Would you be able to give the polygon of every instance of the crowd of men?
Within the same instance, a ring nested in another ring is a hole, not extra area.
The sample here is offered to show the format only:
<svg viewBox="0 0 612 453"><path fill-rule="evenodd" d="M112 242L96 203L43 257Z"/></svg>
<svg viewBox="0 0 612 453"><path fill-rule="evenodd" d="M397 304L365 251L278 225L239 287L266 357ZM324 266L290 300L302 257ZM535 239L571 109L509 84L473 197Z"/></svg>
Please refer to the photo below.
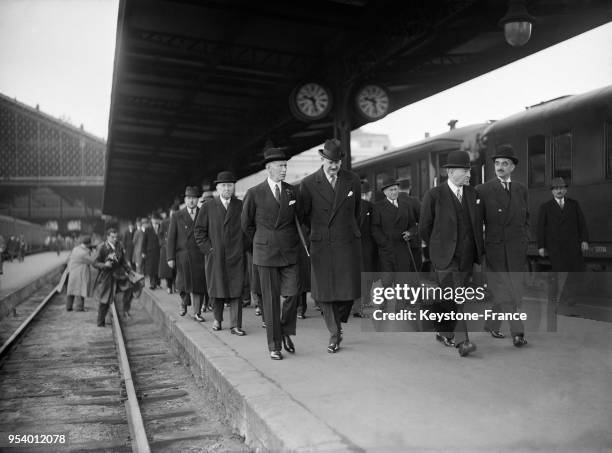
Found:
<svg viewBox="0 0 612 453"><path fill-rule="evenodd" d="M192 307L192 319L203 323L205 310L213 311L213 331L222 330L224 308L229 308L229 333L243 337L242 307L252 299L266 329L269 354L272 360L283 360L282 349L293 354L297 350L292 338L296 333L296 319L306 317L306 292L310 292L329 332L326 352L337 353L343 340L342 324L352 316L364 317L375 273L385 287L397 281L397 273L425 271L424 258L441 288L455 288L472 284L474 264L481 264L486 271L495 313L517 313L523 294L522 274L526 269L530 217L526 186L510 177L519 162L510 146L500 147L493 157L496 177L476 187L470 185L470 156L464 151L450 151L445 166L448 179L425 194L422 203L407 194L399 180L385 179L379 187L385 198L373 203L371 186L354 172L342 168L342 143L332 138L319 150L322 166L296 186L286 183L287 158L279 147L264 150L264 163L268 178L248 190L242 201L235 196L236 177L229 171L220 172L213 184L216 193L201 194L195 185L185 188L183 209L173 206L168 216L159 213L135 222L117 242L117 231L111 230L94 264L102 270L113 269L108 256L148 276L150 289L157 289L164 278L168 294L179 292L181 317ZM538 253L549 258L555 271L583 271L582 253L588 249L586 224L578 203L566 197L567 183L556 177L552 185L553 200L542 205L538 218ZM444 346L456 348L462 358L475 350L464 321L445 320L434 323L435 337ZM522 347L527 344L522 321L512 320L509 327L513 346ZM462 312L463 306L451 300L437 302L432 310L439 313ZM493 338L505 338L499 319L483 325ZM109 301L108 287L98 299Z"/></svg>

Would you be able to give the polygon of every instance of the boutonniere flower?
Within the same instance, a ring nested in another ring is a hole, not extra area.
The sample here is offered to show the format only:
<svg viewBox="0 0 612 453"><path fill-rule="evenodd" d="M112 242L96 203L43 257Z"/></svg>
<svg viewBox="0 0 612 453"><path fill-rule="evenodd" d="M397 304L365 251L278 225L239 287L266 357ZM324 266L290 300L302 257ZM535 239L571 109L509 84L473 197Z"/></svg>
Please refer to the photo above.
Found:
<svg viewBox="0 0 612 453"><path fill-rule="evenodd" d="M353 191L352 190L348 192L350 193L348 193L347 197L351 197L353 195Z"/></svg>

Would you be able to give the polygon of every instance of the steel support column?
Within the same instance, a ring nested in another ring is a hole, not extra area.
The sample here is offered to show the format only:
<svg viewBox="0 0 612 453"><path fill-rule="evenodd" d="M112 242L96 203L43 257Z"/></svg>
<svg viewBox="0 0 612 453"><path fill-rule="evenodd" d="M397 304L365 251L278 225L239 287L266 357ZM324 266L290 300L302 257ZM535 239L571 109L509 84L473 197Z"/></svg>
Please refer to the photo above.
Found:
<svg viewBox="0 0 612 453"><path fill-rule="evenodd" d="M352 119L350 113L350 96L352 88L352 83L346 84L341 82L336 85L336 89L333 95L337 98L334 119L334 138L341 140L341 145L344 155L342 163L342 167L351 171L351 162L352 158L351 153L351 141Z"/></svg>

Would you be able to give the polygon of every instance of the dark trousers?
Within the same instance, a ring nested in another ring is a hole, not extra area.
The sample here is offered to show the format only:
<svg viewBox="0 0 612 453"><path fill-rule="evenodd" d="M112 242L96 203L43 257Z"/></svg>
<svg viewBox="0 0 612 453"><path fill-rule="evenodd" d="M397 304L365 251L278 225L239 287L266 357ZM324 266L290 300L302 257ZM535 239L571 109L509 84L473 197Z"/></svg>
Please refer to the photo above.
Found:
<svg viewBox="0 0 612 453"><path fill-rule="evenodd" d="M299 313L303 316L305 315L307 308L307 292L303 292L298 296L297 306Z"/></svg>
<svg viewBox="0 0 612 453"><path fill-rule="evenodd" d="M107 303L99 303L98 313L97 320L97 326L102 327L106 326L105 325L105 319L109 309L109 304Z"/></svg>
<svg viewBox="0 0 612 453"><path fill-rule="evenodd" d="M186 307L193 304L193 315L199 314L202 307L202 304L205 298L205 294L187 293L189 292L180 291L181 305L182 307Z"/></svg>
<svg viewBox="0 0 612 453"><path fill-rule="evenodd" d="M467 284L471 275L471 263L470 270L466 270L467 265L461 266L455 257L446 269L436 269L436 274L438 282L441 288L452 288L465 287ZM445 337L450 338L454 336L456 344L469 340L466 321L443 320L442 322L434 321L434 330ZM463 304L458 304L451 300L436 301L431 311L435 313L449 313L454 311L456 313L463 313Z"/></svg>
<svg viewBox="0 0 612 453"><path fill-rule="evenodd" d="M225 302L230 304L230 329L235 327L242 328L242 301L238 298L211 298L212 302L214 315L214 319L220 323L223 321L223 316L224 306Z"/></svg>
<svg viewBox="0 0 612 453"><path fill-rule="evenodd" d="M67 295L66 300L66 309L68 310L72 310L73 308L73 304L76 298L76 305L75 309L78 311L83 311L84 307L84 298L81 296Z"/></svg>
<svg viewBox="0 0 612 453"><path fill-rule="evenodd" d="M268 348L271 351L281 351L282 336L295 335L296 331L297 315L297 265L283 267L276 267L258 266L262 294L263 312L266 325ZM287 296L281 305L281 294Z"/></svg>
<svg viewBox="0 0 612 453"><path fill-rule="evenodd" d="M486 275L488 282L493 294L493 300L492 311L495 313L516 313L522 299L524 273L520 272L494 272L489 269ZM511 336L524 335L524 327L522 321L518 320L509 320ZM485 324L485 329L498 330L501 328L502 321L497 319L495 320L488 320Z"/></svg>
<svg viewBox="0 0 612 453"><path fill-rule="evenodd" d="M174 283L174 278L166 278L165 281L166 281L166 285L168 289L172 290Z"/></svg>
<svg viewBox="0 0 612 453"><path fill-rule="evenodd" d="M319 301L324 320L330 334L329 342L337 344L339 342L340 336L341 322L347 322L342 319L348 319L353 302L352 300L348 301L330 301L332 302Z"/></svg>

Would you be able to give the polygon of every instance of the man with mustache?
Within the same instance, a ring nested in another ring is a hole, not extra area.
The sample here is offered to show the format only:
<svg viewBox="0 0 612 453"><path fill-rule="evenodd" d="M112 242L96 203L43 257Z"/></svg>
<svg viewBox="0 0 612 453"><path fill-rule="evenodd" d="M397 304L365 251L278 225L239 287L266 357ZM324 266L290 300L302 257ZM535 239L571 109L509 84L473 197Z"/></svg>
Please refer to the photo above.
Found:
<svg viewBox="0 0 612 453"><path fill-rule="evenodd" d="M521 302L523 291L523 276L527 268L527 249L529 238L528 189L521 183L512 179L511 175L518 163L513 148L509 145L503 145L497 149L493 159L496 177L476 188L482 201L480 207L485 227L485 249L487 278L494 297L493 312L498 313L516 312ZM509 325L514 346L521 347L528 343L524 337L524 328L521 320L512 320ZM485 330L495 338L504 338L504 334L500 331L501 320L487 320Z"/></svg>

